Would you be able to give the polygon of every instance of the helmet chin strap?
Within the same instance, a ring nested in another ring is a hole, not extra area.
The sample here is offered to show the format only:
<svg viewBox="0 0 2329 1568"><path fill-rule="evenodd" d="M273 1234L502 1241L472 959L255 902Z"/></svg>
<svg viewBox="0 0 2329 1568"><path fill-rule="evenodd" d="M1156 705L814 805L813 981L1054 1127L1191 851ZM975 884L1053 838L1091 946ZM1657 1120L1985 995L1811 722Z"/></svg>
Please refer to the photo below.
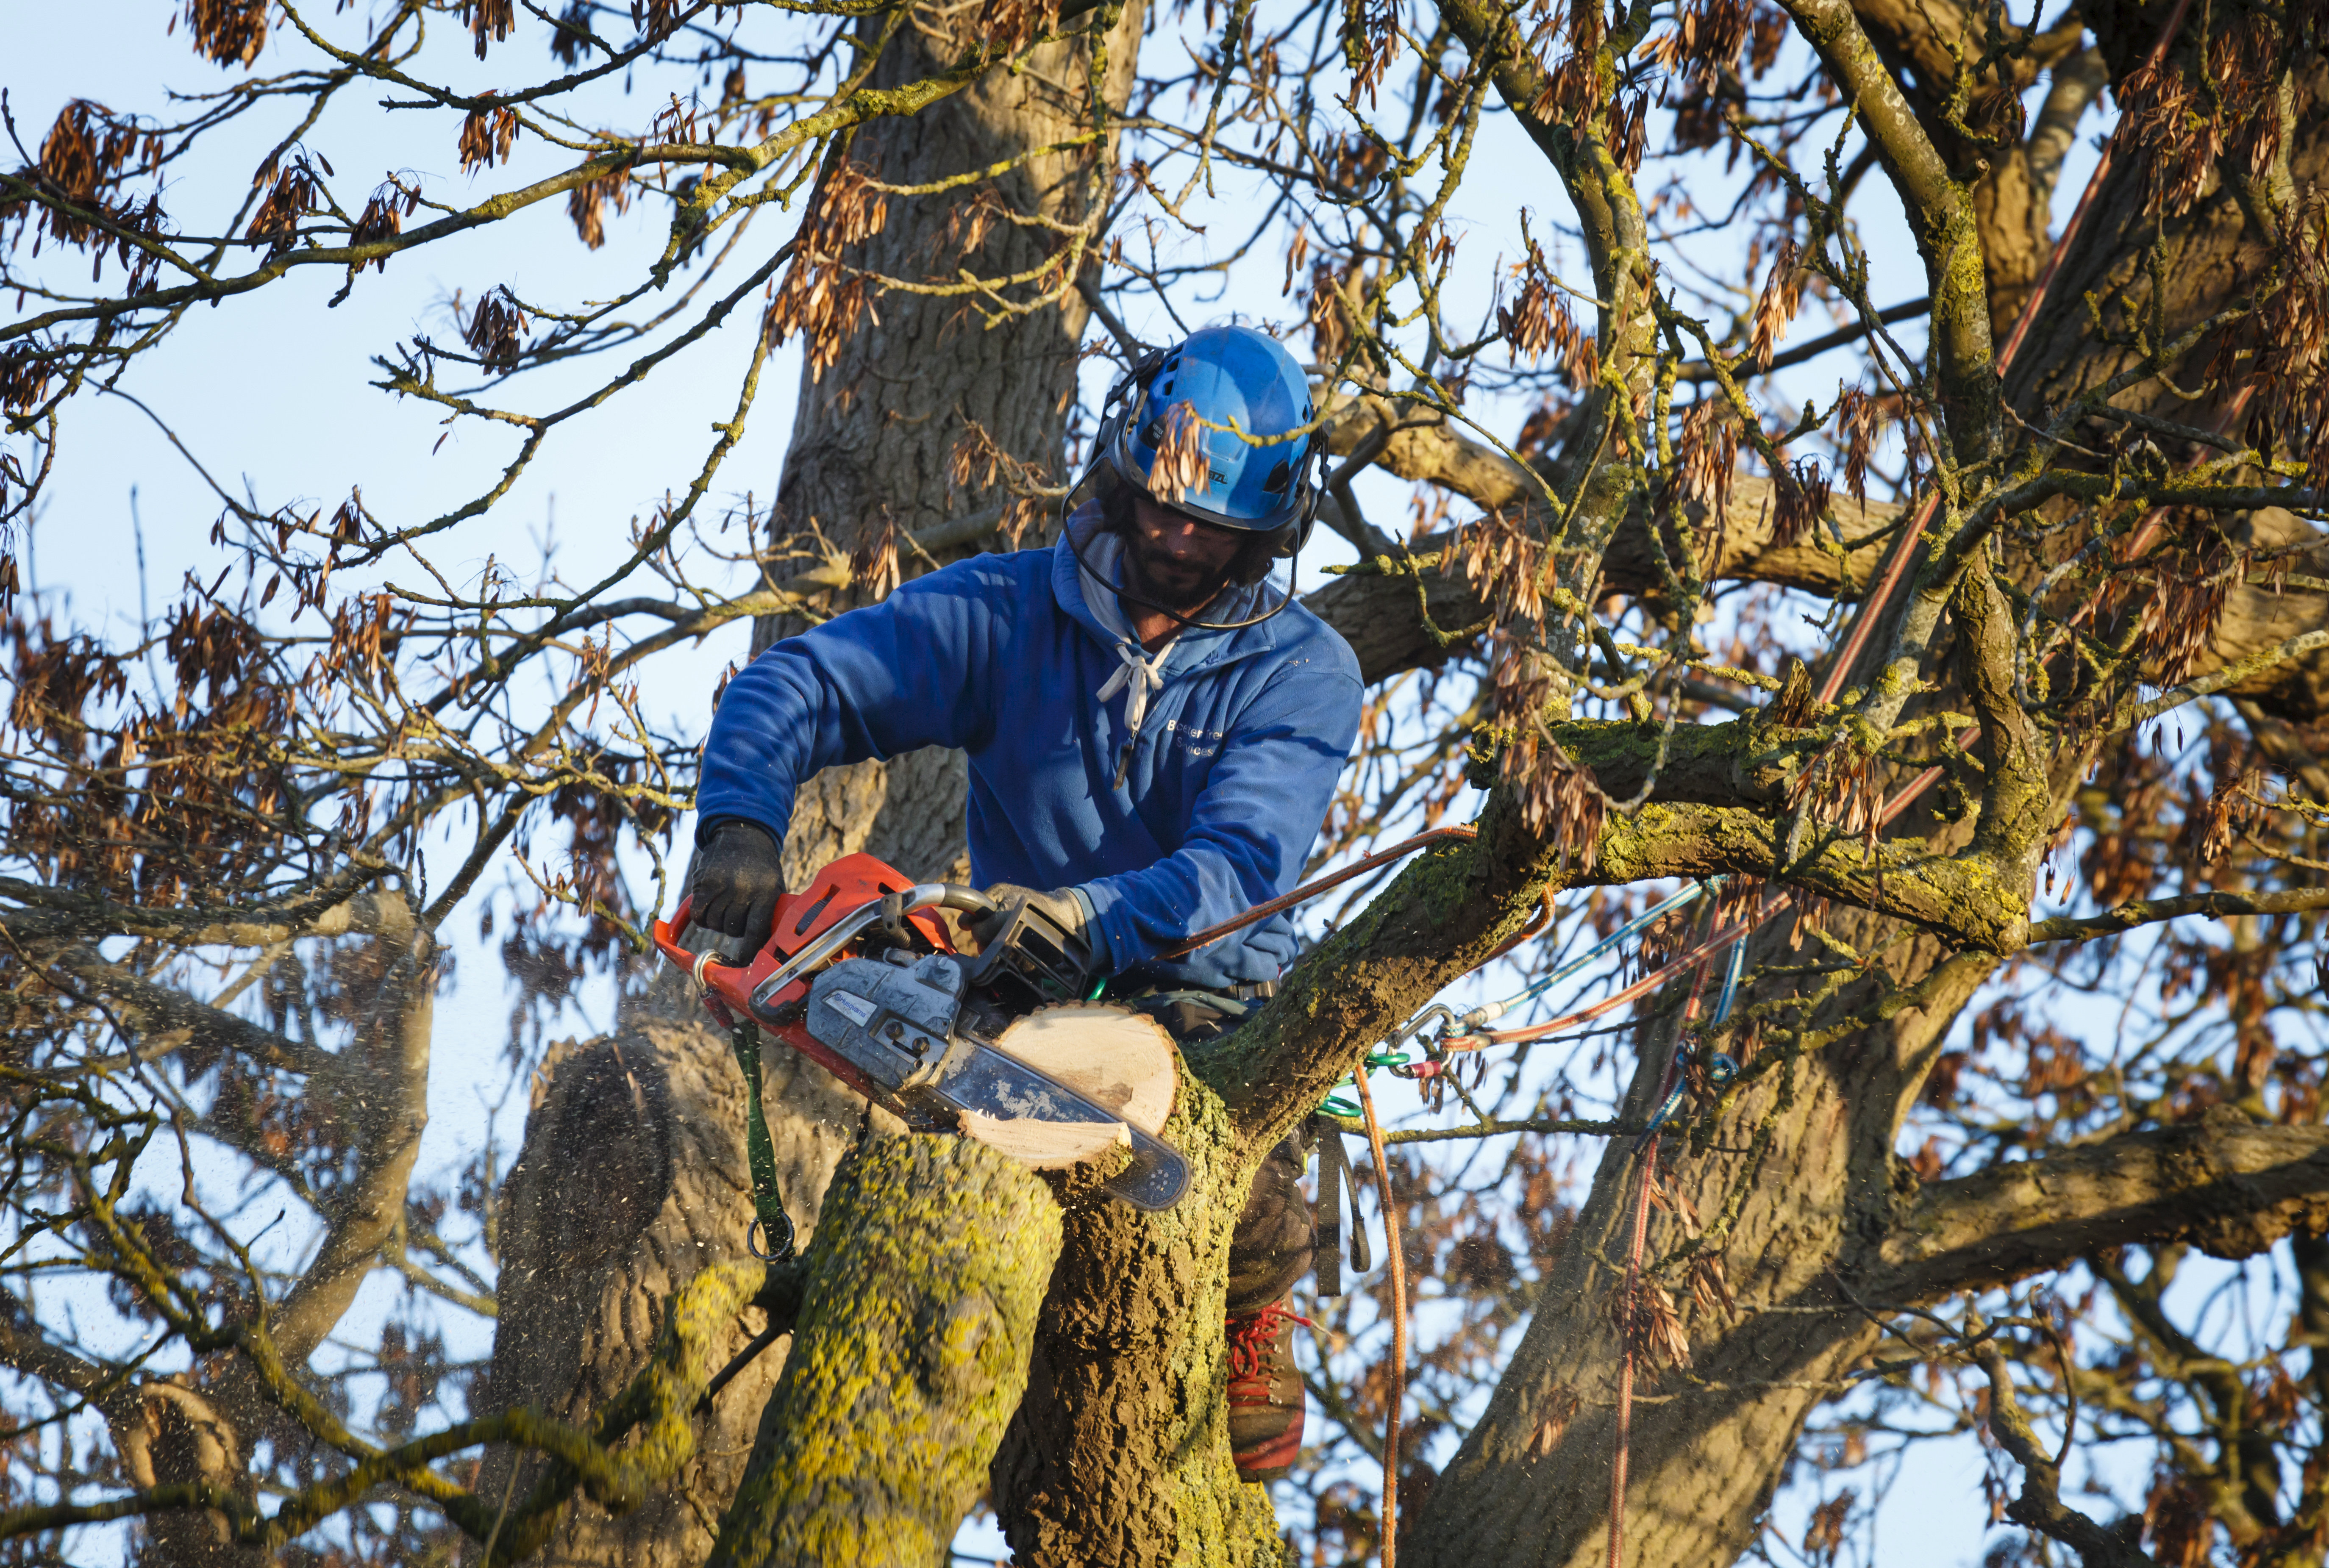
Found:
<svg viewBox="0 0 2329 1568"><path fill-rule="evenodd" d="M1289 557L1289 582L1276 605L1259 615L1234 622L1206 622L1147 597L1109 579L1090 564L1075 537L1071 512L1062 521L1062 532L1080 568L1108 587L1120 599L1162 614L1187 630L1228 631L1243 629L1264 623L1284 611L1292 602L1299 553L1299 544ZM1226 579L1203 604L1210 605L1231 586ZM1124 554L1128 561L1131 552L1127 545ZM1266 577L1260 586L1268 592Z"/></svg>

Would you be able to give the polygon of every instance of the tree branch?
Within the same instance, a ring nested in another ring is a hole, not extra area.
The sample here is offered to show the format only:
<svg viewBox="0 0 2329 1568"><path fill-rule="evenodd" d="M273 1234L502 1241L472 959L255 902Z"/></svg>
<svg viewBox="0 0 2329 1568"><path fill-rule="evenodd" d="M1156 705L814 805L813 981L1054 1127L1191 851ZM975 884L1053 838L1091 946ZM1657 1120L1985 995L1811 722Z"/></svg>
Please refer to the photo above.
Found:
<svg viewBox="0 0 2329 1568"><path fill-rule="evenodd" d="M2329 1128L2257 1125L2226 1111L2184 1126L2128 1134L1928 1187L1881 1247L1884 1276L1865 1287L1873 1299L1919 1303L2004 1283L2058 1266L2093 1250L2136 1243L2186 1243L2219 1258L2239 1259L2261 1253L2298 1225L2316 1231L2329 1224Z"/></svg>
<svg viewBox="0 0 2329 1568"><path fill-rule="evenodd" d="M1192 1053L1192 1068L1227 1101L1234 1127L1249 1148L1273 1144L1316 1106L1371 1042L1379 1040L1445 985L1485 962L1535 913L1547 888L1564 881L1562 848L1552 838L1530 829L1508 794L1500 789L1492 798L1475 840L1427 850L1351 921L1297 965L1281 991L1257 1017L1219 1043Z"/></svg>
<svg viewBox="0 0 2329 1568"><path fill-rule="evenodd" d="M328 1075L338 1066L336 1056L306 1042L292 1040L231 1014L210 1007L106 961L92 949L76 946L67 949L55 959L55 967L108 996L127 1022L146 1038L164 1037L156 1045L165 1050L197 1038L230 1048L267 1066L315 1078Z"/></svg>
<svg viewBox="0 0 2329 1568"><path fill-rule="evenodd" d="M2119 1532L2103 1527L2088 1516L2061 1503L2060 1463L2044 1451L2013 1391L2008 1365L1995 1338L1982 1340L1975 1354L1988 1380L1991 1391L1990 1426L2002 1445L2024 1469L2023 1492L2005 1507L2007 1517L2072 1547L2087 1568L2156 1568L2152 1560Z"/></svg>
<svg viewBox="0 0 2329 1568"><path fill-rule="evenodd" d="M2132 901L2094 916L2053 918L2032 925L2030 938L2032 944L2068 940L2089 940L2193 915L2226 919L2242 915L2287 914L2329 908L2329 887L2258 893L2214 891L2169 898Z"/></svg>

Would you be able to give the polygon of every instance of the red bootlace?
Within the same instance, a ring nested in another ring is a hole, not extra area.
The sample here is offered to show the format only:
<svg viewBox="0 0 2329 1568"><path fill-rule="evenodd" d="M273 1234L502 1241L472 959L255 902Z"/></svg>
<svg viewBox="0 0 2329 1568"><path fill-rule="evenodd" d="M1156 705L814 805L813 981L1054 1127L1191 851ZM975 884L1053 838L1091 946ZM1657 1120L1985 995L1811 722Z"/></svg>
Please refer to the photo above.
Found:
<svg viewBox="0 0 2329 1568"><path fill-rule="evenodd" d="M1294 1312L1281 1303L1272 1302L1252 1313L1231 1315L1227 1319L1229 1368L1232 1384L1266 1376L1267 1360L1281 1323L1288 1321L1315 1329L1313 1320Z"/></svg>

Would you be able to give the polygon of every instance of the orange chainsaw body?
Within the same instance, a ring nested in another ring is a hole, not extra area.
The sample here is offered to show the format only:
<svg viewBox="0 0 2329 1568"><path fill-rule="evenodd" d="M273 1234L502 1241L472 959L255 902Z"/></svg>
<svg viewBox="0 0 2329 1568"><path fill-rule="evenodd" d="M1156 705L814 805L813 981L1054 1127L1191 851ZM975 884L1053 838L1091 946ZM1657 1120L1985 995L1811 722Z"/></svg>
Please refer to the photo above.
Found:
<svg viewBox="0 0 2329 1568"><path fill-rule="evenodd" d="M913 879L869 854L858 853L841 858L821 869L802 889L778 899L769 939L747 966L730 965L714 957L702 961L700 975L707 1009L725 1028L755 1018L749 1000L759 983L839 921L868 903L913 887ZM792 1022L776 1025L759 1019L761 1028L835 1075L859 1093L886 1103L890 1097L851 1063L813 1038L797 1017ZM687 928L693 897L683 900L672 921L655 920L652 934L663 956L684 973L697 974L700 955L679 945L677 935ZM910 914L907 920L941 953L956 953L944 922L931 910ZM814 974L798 978L770 1000L771 1009L786 1009L806 999Z"/></svg>

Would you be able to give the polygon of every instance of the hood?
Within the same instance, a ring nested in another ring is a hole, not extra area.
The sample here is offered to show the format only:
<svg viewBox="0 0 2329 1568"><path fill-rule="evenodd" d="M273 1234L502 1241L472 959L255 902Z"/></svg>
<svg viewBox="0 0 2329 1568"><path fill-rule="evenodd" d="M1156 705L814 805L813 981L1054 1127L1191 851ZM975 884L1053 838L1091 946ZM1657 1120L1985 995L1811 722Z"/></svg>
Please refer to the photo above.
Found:
<svg viewBox="0 0 2329 1568"><path fill-rule="evenodd" d="M1112 653L1127 642L1137 646L1121 606L1111 589L1081 568L1067 534L1072 531L1085 559L1098 572L1120 583L1121 540L1099 528L1100 506L1095 500L1080 506L1067 518L1061 538L1053 548L1052 587L1059 606L1100 646ZM1256 625L1233 631L1185 628L1166 647L1159 673L1172 676L1268 651L1277 645L1277 617ZM1278 590L1267 583L1231 587L1203 612L1210 618L1238 620L1257 613L1274 599Z"/></svg>

